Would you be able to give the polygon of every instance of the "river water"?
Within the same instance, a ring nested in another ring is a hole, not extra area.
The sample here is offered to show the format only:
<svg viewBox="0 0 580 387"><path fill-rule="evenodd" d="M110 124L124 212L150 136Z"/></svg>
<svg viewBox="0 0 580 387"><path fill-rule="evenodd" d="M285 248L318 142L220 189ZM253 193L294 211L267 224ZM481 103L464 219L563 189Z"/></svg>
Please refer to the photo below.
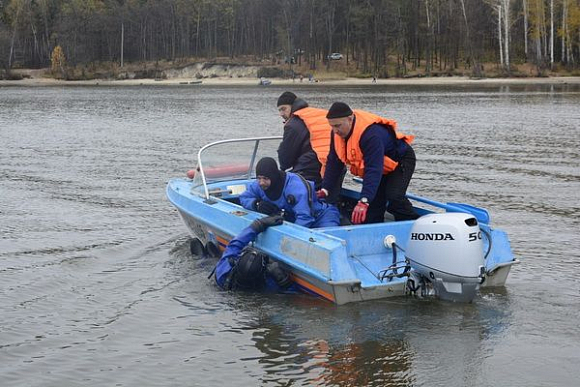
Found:
<svg viewBox="0 0 580 387"><path fill-rule="evenodd" d="M298 385L351 386L575 386L580 376L580 245L578 236L580 212L580 89L579 85L396 86L315 86L298 84L291 89L315 106L328 107L336 99L398 120L401 131L416 135L417 168L409 191L435 200L465 202L489 209L493 225L507 232L520 265L513 267L505 288L482 292L471 305L402 298L338 306L303 295L258 295L221 292L206 278L214 262L189 254L187 230L164 195L167 180L185 175L201 145L225 138L281 134L282 126L274 104L283 87L179 86L0 87L0 386L279 386Z"/></svg>

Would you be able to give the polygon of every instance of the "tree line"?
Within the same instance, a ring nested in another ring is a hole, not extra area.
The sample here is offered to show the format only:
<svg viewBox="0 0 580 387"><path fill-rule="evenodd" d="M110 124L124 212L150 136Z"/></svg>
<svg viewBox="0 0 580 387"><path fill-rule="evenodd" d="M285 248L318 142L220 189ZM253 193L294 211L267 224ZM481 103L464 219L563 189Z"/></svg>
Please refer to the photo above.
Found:
<svg viewBox="0 0 580 387"><path fill-rule="evenodd" d="M531 63L541 70L557 66L578 69L580 61L580 0L0 0L0 67L7 69L18 67L40 68L49 66L56 46L69 65L108 62L118 63L167 60L176 61L250 58L255 61L307 64L312 69L333 64L327 59L332 52L341 52L347 63L355 64L358 72L380 76L403 76L411 69L422 69L426 74L465 66L478 76L482 63L494 63L508 75L514 64Z"/></svg>

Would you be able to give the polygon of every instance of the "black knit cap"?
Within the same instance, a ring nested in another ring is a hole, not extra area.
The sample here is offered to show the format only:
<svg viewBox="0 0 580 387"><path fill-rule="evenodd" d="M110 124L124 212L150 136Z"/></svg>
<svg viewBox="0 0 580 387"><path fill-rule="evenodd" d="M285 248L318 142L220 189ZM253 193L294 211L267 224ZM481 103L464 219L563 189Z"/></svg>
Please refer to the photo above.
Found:
<svg viewBox="0 0 580 387"><path fill-rule="evenodd" d="M271 184L269 188L265 192L267 197L273 200L277 200L281 195L284 187L286 174L278 168L276 161L270 157L264 157L257 162L256 169L256 176L263 176L268 178L271 180Z"/></svg>
<svg viewBox="0 0 580 387"><path fill-rule="evenodd" d="M347 117L353 114L353 112L349 106L346 103L342 102L336 102L331 105L331 106L326 116L327 119L329 119Z"/></svg>
<svg viewBox="0 0 580 387"><path fill-rule="evenodd" d="M277 107L281 106L282 105L292 105L297 97L294 93L287 91L280 95L277 101Z"/></svg>

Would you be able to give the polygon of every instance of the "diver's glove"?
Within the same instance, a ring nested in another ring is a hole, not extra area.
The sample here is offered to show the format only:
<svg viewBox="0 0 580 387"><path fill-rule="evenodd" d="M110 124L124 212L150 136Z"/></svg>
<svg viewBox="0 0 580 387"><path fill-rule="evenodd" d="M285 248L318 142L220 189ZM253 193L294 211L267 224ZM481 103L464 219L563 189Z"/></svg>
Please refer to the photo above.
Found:
<svg viewBox="0 0 580 387"><path fill-rule="evenodd" d="M250 226L252 229L258 233L265 231L268 227L272 226L281 225L283 222L283 217L280 215L273 215L275 216L270 216L254 220Z"/></svg>
<svg viewBox="0 0 580 387"><path fill-rule="evenodd" d="M279 287L280 286L283 290L290 286L292 282L288 273L282 266L279 262L274 262L267 263L266 272L267 274L272 277Z"/></svg>
<svg viewBox="0 0 580 387"><path fill-rule="evenodd" d="M272 215L277 214L281 211L280 210L276 205L270 202L263 200L258 199L254 203L254 207L256 211L267 215Z"/></svg>

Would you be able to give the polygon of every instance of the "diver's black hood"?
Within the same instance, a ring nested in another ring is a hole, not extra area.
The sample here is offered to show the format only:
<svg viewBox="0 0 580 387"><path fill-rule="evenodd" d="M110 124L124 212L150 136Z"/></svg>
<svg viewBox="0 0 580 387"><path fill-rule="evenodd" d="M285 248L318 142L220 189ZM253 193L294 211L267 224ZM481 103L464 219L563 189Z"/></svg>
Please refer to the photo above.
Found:
<svg viewBox="0 0 580 387"><path fill-rule="evenodd" d="M257 163L256 168L256 176L263 176L268 178L271 180L271 184L269 188L265 192L266 196L271 200L275 200L279 199L282 193L285 184L286 176L286 172L279 170L278 166L276 162L273 158L269 157L264 157Z"/></svg>

